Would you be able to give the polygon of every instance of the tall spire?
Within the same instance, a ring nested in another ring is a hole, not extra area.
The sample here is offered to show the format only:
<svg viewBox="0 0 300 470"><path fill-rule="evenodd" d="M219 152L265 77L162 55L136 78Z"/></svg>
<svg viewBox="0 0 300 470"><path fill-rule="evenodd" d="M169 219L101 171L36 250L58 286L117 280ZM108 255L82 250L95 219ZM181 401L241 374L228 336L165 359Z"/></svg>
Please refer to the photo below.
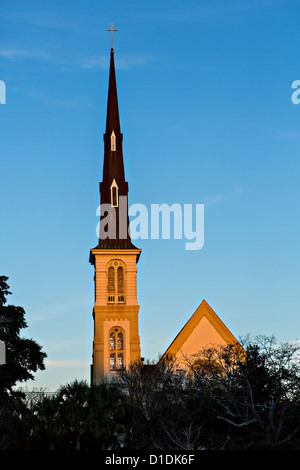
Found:
<svg viewBox="0 0 300 470"><path fill-rule="evenodd" d="M113 21L111 24L111 28L106 30L111 32L111 44L110 61L109 84L108 92L107 111L106 134L113 132L112 131L120 133L120 123L118 105L117 89L114 59L113 38L113 32L118 30L113 28Z"/></svg>
<svg viewBox="0 0 300 470"><path fill-rule="evenodd" d="M118 104L116 77L114 59L114 51L112 47L110 54L110 63L109 82L107 108L106 130L106 134L110 134L113 130L116 133L120 133L120 124Z"/></svg>
<svg viewBox="0 0 300 470"><path fill-rule="evenodd" d="M114 51L111 47L107 106L106 125L104 136L104 151L103 174L102 181L100 184L100 195L101 211L99 237L99 245L94 249L137 249L131 242L129 230L128 199L128 184L125 179L125 174L123 156L123 135L121 132L118 101L116 77L114 58Z"/></svg>

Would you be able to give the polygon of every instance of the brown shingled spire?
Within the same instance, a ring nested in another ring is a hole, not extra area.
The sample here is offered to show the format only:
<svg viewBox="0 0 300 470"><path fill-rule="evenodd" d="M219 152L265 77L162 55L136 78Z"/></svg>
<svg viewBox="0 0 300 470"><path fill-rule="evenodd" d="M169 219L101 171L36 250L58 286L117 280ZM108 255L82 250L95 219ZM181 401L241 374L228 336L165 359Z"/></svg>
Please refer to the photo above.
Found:
<svg viewBox="0 0 300 470"><path fill-rule="evenodd" d="M106 127L104 138L104 152L103 175L102 181L100 184L100 199L101 207L106 203L115 214L115 234L110 233L106 235L109 227L107 225L108 220L107 213L101 213L100 224L99 244L95 249L137 249L131 242L129 230L128 201L128 184L125 179L124 163L123 158L123 136L120 129L120 124L114 56L114 51L111 47L107 108ZM106 234L103 236L103 226Z"/></svg>
<svg viewBox="0 0 300 470"><path fill-rule="evenodd" d="M106 130L104 136L104 154L103 177L103 183L111 185L114 178L117 178L117 184L125 182L125 176L123 158L123 136L120 130L120 123L118 101L116 78L114 59L114 50L111 48L110 59L109 84L108 87L107 112L106 121ZM101 202L108 202L106 199Z"/></svg>
<svg viewBox="0 0 300 470"><path fill-rule="evenodd" d="M108 93L107 110L106 133L110 133L113 129L116 132L120 133L120 123L118 105L117 89L116 80L115 68L114 59L114 49L111 49L110 56L110 61L109 84Z"/></svg>

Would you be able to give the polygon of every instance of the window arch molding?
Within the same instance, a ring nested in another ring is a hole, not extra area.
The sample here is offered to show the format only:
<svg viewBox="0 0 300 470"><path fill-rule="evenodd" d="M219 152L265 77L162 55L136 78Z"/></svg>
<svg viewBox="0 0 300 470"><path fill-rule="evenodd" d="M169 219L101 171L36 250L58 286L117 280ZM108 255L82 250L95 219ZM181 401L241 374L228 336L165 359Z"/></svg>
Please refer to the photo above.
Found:
<svg viewBox="0 0 300 470"><path fill-rule="evenodd" d="M107 273L106 285L107 287L107 303L111 304L115 303L122 304L126 303L126 267L125 263L121 260L117 259L112 259L107 265L106 273Z"/></svg>

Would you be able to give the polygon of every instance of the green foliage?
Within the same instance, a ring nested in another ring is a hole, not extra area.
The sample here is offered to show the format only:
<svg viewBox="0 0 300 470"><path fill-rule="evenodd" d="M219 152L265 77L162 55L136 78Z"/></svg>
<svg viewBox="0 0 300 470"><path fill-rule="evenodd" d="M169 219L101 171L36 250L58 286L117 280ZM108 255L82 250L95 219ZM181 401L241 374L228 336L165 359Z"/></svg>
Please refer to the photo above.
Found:
<svg viewBox="0 0 300 470"><path fill-rule="evenodd" d="M31 433L33 437L32 442L36 448L66 450L92 449L96 448L104 450L117 444L123 431L124 403L124 397L119 388L113 384L103 383L91 387L84 381L75 381L62 386L55 394L43 394L40 399L32 408L33 419Z"/></svg>
<svg viewBox="0 0 300 470"><path fill-rule="evenodd" d="M16 383L26 381L34 378L33 373L40 369L44 369L44 359L46 355L34 340L21 337L20 335L22 330L28 326L25 320L25 312L23 308L11 305L7 305L7 296L10 295L7 276L0 276L0 340L5 341L6 351L6 364L0 364L0 448L21 448L25 446L24 439L26 435L24 428L27 418L28 410L23 401L24 397L23 393L15 389Z"/></svg>
<svg viewBox="0 0 300 470"><path fill-rule="evenodd" d="M34 378L33 372L45 369L44 362L46 355L41 349L41 346L37 344L34 340L21 337L21 330L27 328L27 324L25 318L25 312L23 308L11 305L6 305L7 301L6 297L10 292L7 283L8 278L5 276L0 276L0 340L4 341L6 346L6 364L1 365L0 386L0 398L3 399L11 394L15 385L19 382L23 382Z"/></svg>
<svg viewBox="0 0 300 470"><path fill-rule="evenodd" d="M0 307L4 305L6 302L6 296L10 294L8 285L7 284L8 277L4 276L0 276ZM1 318L0 316L0 320L1 322Z"/></svg>

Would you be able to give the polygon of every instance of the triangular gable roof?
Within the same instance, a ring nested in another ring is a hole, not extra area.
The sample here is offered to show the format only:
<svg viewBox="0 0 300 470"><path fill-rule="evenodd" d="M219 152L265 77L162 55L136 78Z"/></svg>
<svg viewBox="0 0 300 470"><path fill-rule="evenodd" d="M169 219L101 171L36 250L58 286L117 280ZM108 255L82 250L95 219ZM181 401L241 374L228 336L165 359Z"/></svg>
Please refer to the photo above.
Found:
<svg viewBox="0 0 300 470"><path fill-rule="evenodd" d="M175 338L162 357L161 360L169 356L173 357L178 356L180 352L183 352L185 356L188 353L183 349L192 349L188 354L195 354L204 347L208 347L214 345L222 345L237 343L236 339L205 300L204 299L195 312Z"/></svg>

